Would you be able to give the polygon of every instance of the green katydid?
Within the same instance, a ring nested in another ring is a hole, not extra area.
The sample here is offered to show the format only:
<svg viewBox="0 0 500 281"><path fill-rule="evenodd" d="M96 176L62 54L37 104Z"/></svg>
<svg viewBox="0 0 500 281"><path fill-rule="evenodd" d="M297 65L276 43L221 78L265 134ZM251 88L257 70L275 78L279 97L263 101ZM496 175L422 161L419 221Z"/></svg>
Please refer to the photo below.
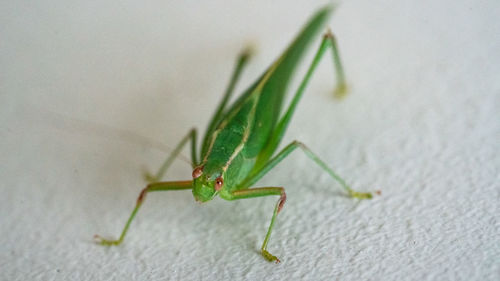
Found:
<svg viewBox="0 0 500 281"><path fill-rule="evenodd" d="M119 245L123 240L131 223L144 200L146 194L153 191L182 190L191 190L196 201L203 202L209 201L217 195L226 200L233 200L266 196L279 196L268 230L261 248L262 255L269 261L280 262L278 258L267 251L267 247L276 216L282 209L286 199L285 189L281 187L252 187L255 183L293 151L299 148L344 188L351 197L366 199L373 197L371 193L356 192L305 145L297 141L292 142L279 152L275 154L298 103L318 63L327 49L331 48L337 77L337 95L346 92L346 84L336 42L331 32L327 31L309 68L286 111L282 114L282 103L292 75L308 46L322 28L332 12L332 7L328 6L318 11L311 19L292 43L276 61L229 107L227 105L242 71L251 54L250 50L244 51L240 56L226 92L209 124L201 146L201 152L198 158L196 141L197 129L192 129L181 141L154 176L147 174L146 178L150 183L140 193L136 205L125 226L118 240L107 240L96 235L97 242L103 245ZM192 180L160 182L161 178L188 141L191 141Z"/></svg>

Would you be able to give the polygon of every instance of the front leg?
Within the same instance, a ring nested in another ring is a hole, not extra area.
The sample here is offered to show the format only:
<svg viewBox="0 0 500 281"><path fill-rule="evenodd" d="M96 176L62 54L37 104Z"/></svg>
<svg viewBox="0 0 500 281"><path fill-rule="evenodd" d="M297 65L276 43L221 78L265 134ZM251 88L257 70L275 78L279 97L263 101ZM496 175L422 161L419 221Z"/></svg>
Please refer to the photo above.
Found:
<svg viewBox="0 0 500 281"><path fill-rule="evenodd" d="M174 181L172 182L159 182L148 184L140 193L137 199L136 205L132 212L123 229L120 236L117 240L111 240L105 239L98 235L94 236L95 241L99 244L108 246L117 245L121 244L128 230L130 225L136 214L143 202L147 193L155 191L159 191L180 190L192 189L192 181Z"/></svg>
<svg viewBox="0 0 500 281"><path fill-rule="evenodd" d="M275 219L277 215L281 210L286 200L286 195L285 191L283 187L263 187L259 188L255 188L239 190L235 191L231 193L232 197L229 199L232 200L259 197L266 196L279 195L280 197L274 209L273 214L268 230L261 248L261 254L269 261L279 263L280 261L277 257L271 254L267 250L267 245L271 234Z"/></svg>

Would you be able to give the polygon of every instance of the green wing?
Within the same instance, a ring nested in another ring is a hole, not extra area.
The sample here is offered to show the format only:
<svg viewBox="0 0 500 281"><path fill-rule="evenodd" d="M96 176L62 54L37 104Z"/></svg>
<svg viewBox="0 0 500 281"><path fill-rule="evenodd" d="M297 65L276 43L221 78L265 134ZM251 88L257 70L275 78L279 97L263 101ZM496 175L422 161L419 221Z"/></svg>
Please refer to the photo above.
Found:
<svg viewBox="0 0 500 281"><path fill-rule="evenodd" d="M286 93L289 82L296 69L298 64L306 52L308 47L324 25L333 9L329 6L320 10L315 14L288 48L283 53L243 94L232 106L225 110L221 118L217 122L217 126L211 126L202 146L202 159L208 159L205 170L216 171L225 163L230 163L239 153L246 159L255 159L265 147L276 125L281 114L282 103Z"/></svg>
<svg viewBox="0 0 500 281"><path fill-rule="evenodd" d="M256 94L260 95L255 114L254 123L244 151L245 156L251 158L256 157L266 144L275 127L281 114L282 105L290 80L296 69L311 43L322 29L331 14L332 6L327 6L316 13L311 19L284 53L270 66L266 72L260 79L266 78L264 81L258 81L254 84L263 84L261 92L256 93L248 90L247 95ZM273 71L270 75L266 75L269 71Z"/></svg>

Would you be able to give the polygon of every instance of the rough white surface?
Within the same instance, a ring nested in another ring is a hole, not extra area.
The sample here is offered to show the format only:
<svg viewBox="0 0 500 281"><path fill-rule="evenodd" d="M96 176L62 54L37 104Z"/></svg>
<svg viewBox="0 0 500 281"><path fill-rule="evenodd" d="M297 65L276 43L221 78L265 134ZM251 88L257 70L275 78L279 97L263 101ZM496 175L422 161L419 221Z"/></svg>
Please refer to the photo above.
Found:
<svg viewBox="0 0 500 281"><path fill-rule="evenodd" d="M278 219L268 249L283 260L279 265L268 263L258 254L276 198L257 199L228 202L218 199L204 205L195 204L190 192L155 193L149 195L122 246L110 248L98 246L91 241L95 232L111 238L118 236L142 186L141 170L147 167L156 169L167 153L158 149L158 142L174 146L193 125L203 129L228 81L236 55L248 41L259 48L237 89L242 90L279 54L310 15L325 2L307 1L230 1L153 2L127 1L3 1L0 5L0 249L0 280L411 280L500 280L500 26L498 1L359 1L344 1L329 24L337 34L352 92L342 103L331 98L332 70L328 59L322 63L302 101L287 134L285 142L297 139L306 143L359 190L382 190L382 197L360 202L344 197L339 186L298 151L259 182L260 186L274 185L287 187L288 201ZM166 177L170 179L188 179L190 167L179 160ZM150 143L120 129L149 138Z"/></svg>

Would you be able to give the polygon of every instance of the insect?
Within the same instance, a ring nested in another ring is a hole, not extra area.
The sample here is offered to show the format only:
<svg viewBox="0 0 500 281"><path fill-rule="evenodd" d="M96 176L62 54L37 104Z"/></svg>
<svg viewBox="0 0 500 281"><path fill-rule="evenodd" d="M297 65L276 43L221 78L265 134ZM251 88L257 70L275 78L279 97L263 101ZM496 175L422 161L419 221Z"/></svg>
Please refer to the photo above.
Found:
<svg viewBox="0 0 500 281"><path fill-rule="evenodd" d="M372 194L355 191L323 161L301 142L294 141L277 153L277 150L297 106L313 73L326 50L332 51L337 80L336 94L346 93L346 84L344 74L335 39L331 32L327 31L309 68L286 110L282 112L283 102L286 90L293 73L311 42L321 30L332 12L333 7L327 6L317 12L310 20L292 43L281 55L231 106L227 105L242 71L251 55L250 49L243 51L238 58L236 66L225 94L210 122L203 138L200 155L197 151L197 130L193 129L183 138L155 175L146 174L146 178L150 183L140 192L135 206L118 240L108 240L96 235L96 242L103 245L119 245L123 240L135 215L144 201L146 194L154 191L191 190L196 201L205 202L212 200L217 195L226 200L235 200L267 196L275 196L279 197L274 209L268 230L261 248L262 256L269 261L280 262L277 257L268 252L267 248L275 220L285 204L286 196L284 187L254 187L254 184L297 148L301 149L305 154L344 188L351 197L363 199L372 198ZM184 181L160 181L166 171L183 148L190 140L191 144L192 179Z"/></svg>

